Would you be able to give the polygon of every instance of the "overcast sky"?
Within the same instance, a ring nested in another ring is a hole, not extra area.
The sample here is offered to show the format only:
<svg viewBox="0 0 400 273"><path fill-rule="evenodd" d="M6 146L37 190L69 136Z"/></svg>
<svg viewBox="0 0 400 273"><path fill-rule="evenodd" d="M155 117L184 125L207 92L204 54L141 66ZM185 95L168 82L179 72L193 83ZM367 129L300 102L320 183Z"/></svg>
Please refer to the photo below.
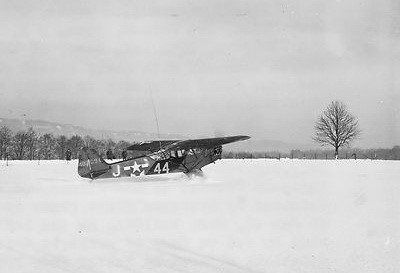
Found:
<svg viewBox="0 0 400 273"><path fill-rule="evenodd" d="M332 100L342 100L359 119L363 135L353 146L389 147L400 143L400 2L395 0L335 1L297 0L283 1L223 1L219 0L179 1L142 1L120 0L64 1L48 0L16 1L0 0L0 117L17 118L26 113L28 119L39 119L105 129L123 129L156 132L156 128L150 92L156 106L161 131L196 136L212 136L216 134L244 134L259 138L311 144L314 124L318 116Z"/></svg>

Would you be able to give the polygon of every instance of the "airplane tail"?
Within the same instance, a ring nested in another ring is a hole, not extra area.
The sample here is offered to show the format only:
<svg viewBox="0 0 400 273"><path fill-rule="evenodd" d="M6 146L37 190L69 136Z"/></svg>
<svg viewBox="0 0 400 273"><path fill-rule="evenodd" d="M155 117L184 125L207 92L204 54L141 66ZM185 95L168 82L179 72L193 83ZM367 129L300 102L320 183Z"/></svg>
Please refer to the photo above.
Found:
<svg viewBox="0 0 400 273"><path fill-rule="evenodd" d="M78 169L78 173L81 177L93 179L105 173L112 168L111 167L111 166L105 162L103 158L93 149L89 149L88 147L83 147L79 153Z"/></svg>

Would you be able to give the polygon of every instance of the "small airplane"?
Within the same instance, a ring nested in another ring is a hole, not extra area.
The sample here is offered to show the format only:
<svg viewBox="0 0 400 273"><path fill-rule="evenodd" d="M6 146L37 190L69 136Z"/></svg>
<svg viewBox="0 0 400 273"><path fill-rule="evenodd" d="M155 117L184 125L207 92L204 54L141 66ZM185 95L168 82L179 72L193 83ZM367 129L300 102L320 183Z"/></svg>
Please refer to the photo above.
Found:
<svg viewBox="0 0 400 273"><path fill-rule="evenodd" d="M164 174L182 172L186 174L202 175L201 168L221 158L222 150L222 145L238 141L249 139L249 136L232 136L227 137L181 140L162 140L143 142L131 145L126 149L141 153L141 155L124 160L112 163L108 163L93 149L84 146L79 153L78 174L82 177L91 179L114 178L136 176Z"/></svg>

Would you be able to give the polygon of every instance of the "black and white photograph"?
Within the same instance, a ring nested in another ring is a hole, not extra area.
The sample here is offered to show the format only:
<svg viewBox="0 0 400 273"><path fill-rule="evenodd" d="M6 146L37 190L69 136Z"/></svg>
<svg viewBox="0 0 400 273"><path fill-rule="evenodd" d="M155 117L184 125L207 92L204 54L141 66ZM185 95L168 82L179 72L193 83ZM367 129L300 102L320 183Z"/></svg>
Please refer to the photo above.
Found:
<svg viewBox="0 0 400 273"><path fill-rule="evenodd" d="M0 0L0 273L126 273L130 272L251 273L398 273L400 269L400 3L395 0L248 0Z"/></svg>

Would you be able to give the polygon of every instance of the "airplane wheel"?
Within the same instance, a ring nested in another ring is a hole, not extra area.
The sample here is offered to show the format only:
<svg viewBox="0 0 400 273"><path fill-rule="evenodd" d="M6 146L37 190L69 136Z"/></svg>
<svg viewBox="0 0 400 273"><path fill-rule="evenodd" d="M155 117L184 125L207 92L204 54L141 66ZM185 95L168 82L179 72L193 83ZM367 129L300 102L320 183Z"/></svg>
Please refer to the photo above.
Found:
<svg viewBox="0 0 400 273"><path fill-rule="evenodd" d="M196 170L193 170L187 173L185 173L189 178L198 177L204 177L204 175L203 171L199 169L194 169Z"/></svg>

